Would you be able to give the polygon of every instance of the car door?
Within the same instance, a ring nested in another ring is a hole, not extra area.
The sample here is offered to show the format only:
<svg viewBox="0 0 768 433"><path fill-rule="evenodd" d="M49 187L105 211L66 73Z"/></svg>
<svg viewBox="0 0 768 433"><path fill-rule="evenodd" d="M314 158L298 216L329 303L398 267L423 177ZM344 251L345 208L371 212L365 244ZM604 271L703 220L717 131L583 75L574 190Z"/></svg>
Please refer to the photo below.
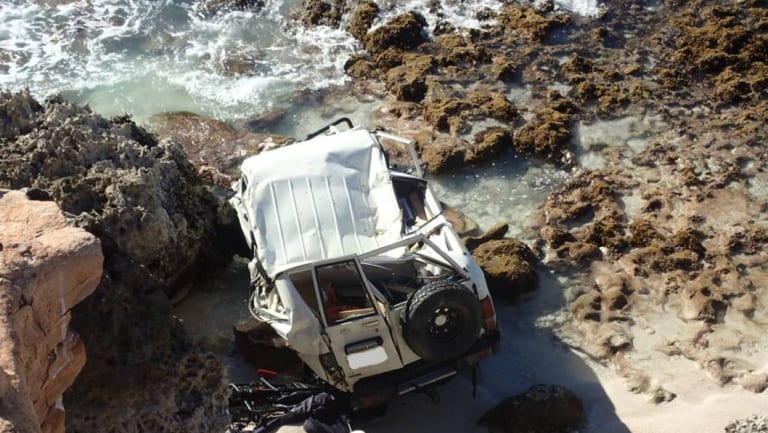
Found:
<svg viewBox="0 0 768 433"><path fill-rule="evenodd" d="M387 307L374 297L370 289L364 282L359 264L355 258L316 266L314 274L315 282L320 298L321 312L331 346L338 363L348 379L370 376L401 368L403 364L393 341L389 325L385 319L382 309Z"/></svg>

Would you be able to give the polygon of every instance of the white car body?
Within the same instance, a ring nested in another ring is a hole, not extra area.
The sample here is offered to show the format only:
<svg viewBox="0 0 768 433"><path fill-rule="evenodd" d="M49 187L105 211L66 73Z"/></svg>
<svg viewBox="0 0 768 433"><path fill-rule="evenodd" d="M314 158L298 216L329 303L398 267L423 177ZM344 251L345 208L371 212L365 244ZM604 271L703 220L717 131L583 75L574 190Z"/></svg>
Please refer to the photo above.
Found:
<svg viewBox="0 0 768 433"><path fill-rule="evenodd" d="M242 177L234 186L236 193L231 201L238 213L242 230L255 256L250 264L253 291L249 303L253 316L268 323L319 377L342 391L353 392L358 381L402 369L423 359L409 345L403 335L404 312L413 292L426 281L446 279L469 288L483 308L483 327L476 337L495 331L495 314L483 273L442 213L440 204L423 178L411 142L384 132L371 132L360 128L339 132L331 127L327 134L248 158L242 165ZM412 175L390 169L383 145L413 159ZM435 330L447 319L435 312ZM339 299L345 299L351 306L338 306ZM407 276L397 275L401 268Z"/></svg>

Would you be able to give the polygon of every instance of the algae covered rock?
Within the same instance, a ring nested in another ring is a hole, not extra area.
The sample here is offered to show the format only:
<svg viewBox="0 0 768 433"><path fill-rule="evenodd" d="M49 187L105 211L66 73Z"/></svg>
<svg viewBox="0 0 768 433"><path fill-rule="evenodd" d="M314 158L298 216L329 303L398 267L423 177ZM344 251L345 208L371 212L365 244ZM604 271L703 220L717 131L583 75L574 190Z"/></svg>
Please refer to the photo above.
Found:
<svg viewBox="0 0 768 433"><path fill-rule="evenodd" d="M485 273L488 286L494 294L510 300L517 300L526 296L535 291L538 286L538 278L534 267L537 260L534 254L528 246L521 242L514 239L500 239L489 241L478 246L472 252L478 264Z"/></svg>
<svg viewBox="0 0 768 433"><path fill-rule="evenodd" d="M390 47L394 47L401 50L409 50L415 48L427 39L423 29L427 23L425 18L420 14L416 12L409 12L398 16L391 21L373 31L367 35L365 47L369 53L374 53L383 51Z"/></svg>
<svg viewBox="0 0 768 433"><path fill-rule="evenodd" d="M31 187L44 191L61 207L70 223L86 229L100 239L104 256L104 275L94 294L72 310L72 322L87 347L90 360L68 394L68 430L95 431L107 426L119 426L118 431L209 431L222 427L226 405L226 383L221 363L195 351L172 313L171 298L182 298L194 280L212 274L232 258L232 244L225 233L232 233L221 218L225 204L210 192L178 143L168 140L160 142L125 116L107 120L86 108L52 97L44 105L32 103L26 94L0 93L0 107L14 116L4 116L2 123L6 138L0 147L0 187L20 188Z"/></svg>
<svg viewBox="0 0 768 433"><path fill-rule="evenodd" d="M587 422L581 399L571 391L561 385L534 385L522 394L506 398L496 406L485 413L479 420L479 424L488 426L489 431L496 433L567 433L579 430L586 426Z"/></svg>

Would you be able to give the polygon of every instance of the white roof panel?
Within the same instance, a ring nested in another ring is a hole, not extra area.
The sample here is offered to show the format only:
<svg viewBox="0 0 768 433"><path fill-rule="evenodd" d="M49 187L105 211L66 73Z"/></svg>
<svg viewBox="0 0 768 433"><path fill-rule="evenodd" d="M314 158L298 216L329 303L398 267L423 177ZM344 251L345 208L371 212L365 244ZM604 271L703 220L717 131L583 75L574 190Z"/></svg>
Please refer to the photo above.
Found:
<svg viewBox="0 0 768 433"><path fill-rule="evenodd" d="M272 276L281 270L301 263L363 253L398 240L401 232L400 210L396 201L384 155L374 138L368 131L360 129L321 137L259 154L245 160L241 169L248 187L238 193L248 217L247 222L257 246L256 252L263 267Z"/></svg>

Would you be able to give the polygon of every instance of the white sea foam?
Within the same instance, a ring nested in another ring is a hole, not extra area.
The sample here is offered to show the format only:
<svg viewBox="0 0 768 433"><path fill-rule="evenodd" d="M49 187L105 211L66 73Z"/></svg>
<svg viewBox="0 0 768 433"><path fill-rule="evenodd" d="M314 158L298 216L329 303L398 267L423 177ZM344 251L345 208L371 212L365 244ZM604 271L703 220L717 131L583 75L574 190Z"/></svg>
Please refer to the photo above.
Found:
<svg viewBox="0 0 768 433"><path fill-rule="evenodd" d="M477 18L478 13L485 10L499 11L503 5L501 1L495 0L476 0L472 1L454 0L439 0L440 7L432 11L427 0L410 0L406 1L392 0L381 0L377 3L380 7L379 20L374 24L373 29L386 23L398 15L410 11L420 12L428 22L427 30L431 31L435 25L441 22L446 22L457 28L478 29L484 25L493 23L493 21L484 21Z"/></svg>
<svg viewBox="0 0 768 433"><path fill-rule="evenodd" d="M128 111L141 120L160 110L188 110L229 119L241 118L267 109L296 90L323 88L347 82L342 66L350 54L359 49L358 43L344 31L323 26L307 29L288 17L301 3L297 0L268 0L263 9L254 11L220 11L213 14L204 12L199 2L164 0L80 0L50 8L32 1L0 2L0 88L15 90L30 88L39 99L53 93L62 93L107 115ZM232 64L240 66L237 73L227 71Z"/></svg>
<svg viewBox="0 0 768 433"><path fill-rule="evenodd" d="M582 16L589 17L595 17L599 15L601 6L597 0L554 0L555 5L559 8L561 8Z"/></svg>

